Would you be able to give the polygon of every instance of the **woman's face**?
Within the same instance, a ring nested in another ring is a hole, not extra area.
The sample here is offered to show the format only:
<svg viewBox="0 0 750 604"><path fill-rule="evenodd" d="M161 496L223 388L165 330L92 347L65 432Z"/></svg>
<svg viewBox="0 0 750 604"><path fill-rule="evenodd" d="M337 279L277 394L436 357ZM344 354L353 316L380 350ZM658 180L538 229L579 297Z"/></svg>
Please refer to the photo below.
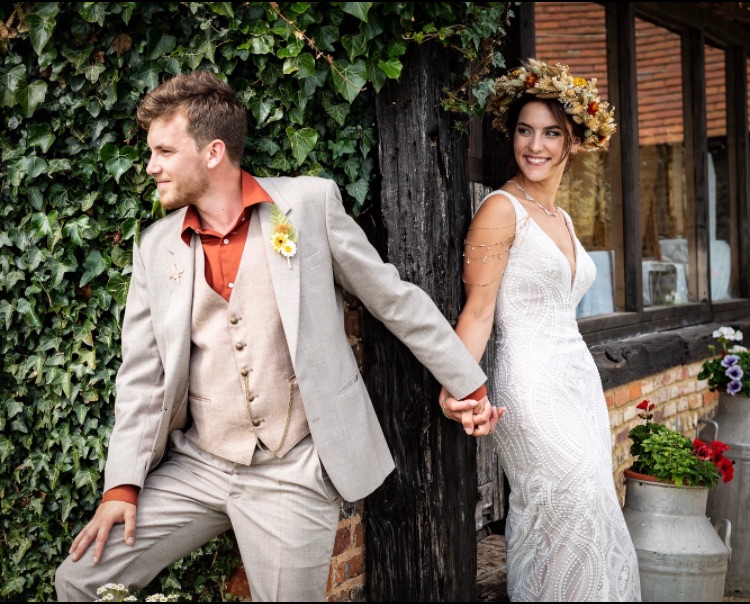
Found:
<svg viewBox="0 0 750 604"><path fill-rule="evenodd" d="M520 170L527 181L538 182L545 180L552 176L556 176L558 182L562 175L566 162L560 162L565 151L566 141L565 135L552 112L545 103L532 101L526 104L521 110L513 136L513 142L515 158ZM569 153L576 153L579 143L575 138Z"/></svg>

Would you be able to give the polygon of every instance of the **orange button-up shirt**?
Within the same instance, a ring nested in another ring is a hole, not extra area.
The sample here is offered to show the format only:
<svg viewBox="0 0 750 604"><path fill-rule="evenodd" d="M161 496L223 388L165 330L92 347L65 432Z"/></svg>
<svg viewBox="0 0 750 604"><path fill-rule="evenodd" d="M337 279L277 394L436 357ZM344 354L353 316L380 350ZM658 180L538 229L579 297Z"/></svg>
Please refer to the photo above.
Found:
<svg viewBox="0 0 750 604"><path fill-rule="evenodd" d="M248 172L242 171L242 198L243 210L236 223L228 232L223 234L211 229L202 228L198 213L194 206L189 206L184 219L181 238L189 246L194 232L200 236L205 258L205 277L209 286L227 300L229 300L237 274L246 239L253 205L265 202L273 203L271 197Z"/></svg>

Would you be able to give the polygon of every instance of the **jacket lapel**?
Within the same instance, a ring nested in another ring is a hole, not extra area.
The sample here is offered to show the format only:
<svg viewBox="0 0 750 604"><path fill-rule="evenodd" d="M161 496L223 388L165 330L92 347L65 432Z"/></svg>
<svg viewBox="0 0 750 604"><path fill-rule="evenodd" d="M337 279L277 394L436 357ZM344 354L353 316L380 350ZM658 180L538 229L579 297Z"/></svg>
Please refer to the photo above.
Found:
<svg viewBox="0 0 750 604"><path fill-rule="evenodd" d="M169 376L173 370L177 374L187 375L189 370L188 362L189 354L179 354L180 351L190 351L191 341L192 303L194 284L195 251L197 244L197 235L193 234L190 246L186 245L181 236L183 219L173 221L174 227L165 236L165 245L168 251L164 256L165 289L169 300L165 318L170 336L165 339L165 346L177 353L165 355L168 363L174 366L164 368Z"/></svg>
<svg viewBox="0 0 750 604"><path fill-rule="evenodd" d="M284 214L288 216L290 221L298 231L297 254L288 260L270 246L273 228L271 221L271 204L264 203L258 204L258 214L275 297L286 337L291 359L294 363L297 348L299 323L300 283L300 246L304 245L304 233L300 232L299 225L295 223L290 206L269 179L263 178L257 178L258 182L271 197L273 201Z"/></svg>

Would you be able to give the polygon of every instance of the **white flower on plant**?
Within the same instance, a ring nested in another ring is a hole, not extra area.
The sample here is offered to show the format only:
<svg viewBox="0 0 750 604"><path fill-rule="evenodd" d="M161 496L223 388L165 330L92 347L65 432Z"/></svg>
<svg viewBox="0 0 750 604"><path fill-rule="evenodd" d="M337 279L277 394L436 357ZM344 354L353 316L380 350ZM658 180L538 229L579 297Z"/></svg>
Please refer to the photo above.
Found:
<svg viewBox="0 0 750 604"><path fill-rule="evenodd" d="M716 338L723 339L727 341L740 341L743 339L743 335L741 331L732 329L731 327L722 326L717 330L714 331L712 335Z"/></svg>
<svg viewBox="0 0 750 604"><path fill-rule="evenodd" d="M748 352L748 348L745 347L740 345L733 345L728 351L728 352L733 354L744 353Z"/></svg>

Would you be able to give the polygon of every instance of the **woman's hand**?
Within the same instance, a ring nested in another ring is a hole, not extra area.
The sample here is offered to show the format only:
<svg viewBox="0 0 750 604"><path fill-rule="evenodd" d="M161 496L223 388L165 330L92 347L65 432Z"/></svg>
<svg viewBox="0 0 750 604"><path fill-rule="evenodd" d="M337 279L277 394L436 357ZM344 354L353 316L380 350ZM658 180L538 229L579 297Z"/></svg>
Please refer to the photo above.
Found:
<svg viewBox="0 0 750 604"><path fill-rule="evenodd" d="M443 413L447 419L461 423L466 434L475 437L488 435L493 431L497 422L504 412L505 408L495 409L486 396L478 401L471 399L458 400L442 388L439 396L439 400Z"/></svg>

